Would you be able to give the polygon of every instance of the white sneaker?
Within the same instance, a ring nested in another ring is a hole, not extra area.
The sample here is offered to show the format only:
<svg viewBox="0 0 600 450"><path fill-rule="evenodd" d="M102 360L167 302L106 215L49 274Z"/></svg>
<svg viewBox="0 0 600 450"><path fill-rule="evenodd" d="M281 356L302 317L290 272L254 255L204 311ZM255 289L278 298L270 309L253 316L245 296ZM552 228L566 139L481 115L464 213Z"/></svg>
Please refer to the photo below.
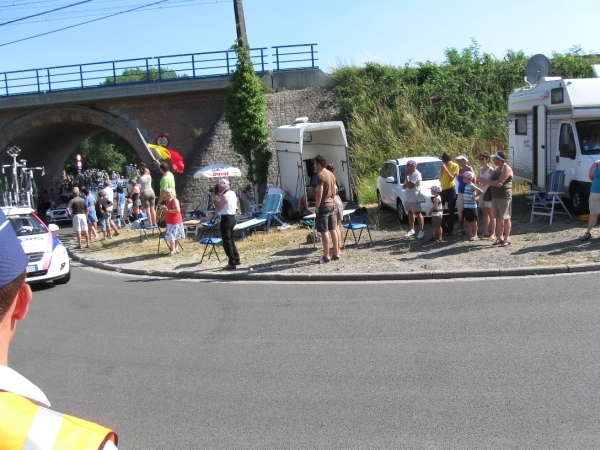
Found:
<svg viewBox="0 0 600 450"><path fill-rule="evenodd" d="M415 232L414 230L410 230L406 233L405 237L409 237L414 236Z"/></svg>
<svg viewBox="0 0 600 450"><path fill-rule="evenodd" d="M423 238L425 234L424 235L424 231L419 231L418 235L417 236L418 239L422 239Z"/></svg>

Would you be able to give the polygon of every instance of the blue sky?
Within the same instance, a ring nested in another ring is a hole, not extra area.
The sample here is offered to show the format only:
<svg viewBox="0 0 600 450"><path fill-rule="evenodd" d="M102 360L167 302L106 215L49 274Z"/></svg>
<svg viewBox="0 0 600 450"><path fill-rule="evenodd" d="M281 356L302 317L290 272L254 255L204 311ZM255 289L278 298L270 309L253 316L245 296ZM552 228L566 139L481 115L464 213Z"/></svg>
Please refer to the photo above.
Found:
<svg viewBox="0 0 600 450"><path fill-rule="evenodd" d="M340 63L361 65L368 61L397 65L429 60L440 62L444 60L444 49L451 47L462 49L475 39L483 50L501 58L507 49L522 50L527 54L543 53L549 56L554 51L564 52L577 44L587 52L600 52L600 7L597 0L573 0L569 2L553 0L491 0L419 1L389 0L243 0L250 47L268 47L279 45L317 43L319 66L326 71ZM182 6L134 12L10 45L1 44L99 17L93 16L51 21L48 15L0 27L0 72L102 61L223 50L231 46L235 39L233 0L170 0L155 7ZM83 1L79 0L0 0L0 24L14 19ZM60 12L85 15L98 8L125 7L131 8L158 0L94 0L76 7L65 9Z"/></svg>

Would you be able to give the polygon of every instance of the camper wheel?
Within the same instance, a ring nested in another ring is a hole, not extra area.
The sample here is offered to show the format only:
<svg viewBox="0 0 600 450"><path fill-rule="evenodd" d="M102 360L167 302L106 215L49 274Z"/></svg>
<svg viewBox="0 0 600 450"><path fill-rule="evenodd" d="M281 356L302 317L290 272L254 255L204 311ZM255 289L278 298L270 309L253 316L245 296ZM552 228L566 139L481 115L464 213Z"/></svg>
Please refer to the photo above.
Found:
<svg viewBox="0 0 600 450"><path fill-rule="evenodd" d="M571 188L571 202L574 214L577 215L582 215L588 213L589 209L588 202L583 189L580 184L577 184Z"/></svg>
<svg viewBox="0 0 600 450"><path fill-rule="evenodd" d="M283 201L283 209L288 219L295 220L296 218L296 212L291 202L287 201Z"/></svg>

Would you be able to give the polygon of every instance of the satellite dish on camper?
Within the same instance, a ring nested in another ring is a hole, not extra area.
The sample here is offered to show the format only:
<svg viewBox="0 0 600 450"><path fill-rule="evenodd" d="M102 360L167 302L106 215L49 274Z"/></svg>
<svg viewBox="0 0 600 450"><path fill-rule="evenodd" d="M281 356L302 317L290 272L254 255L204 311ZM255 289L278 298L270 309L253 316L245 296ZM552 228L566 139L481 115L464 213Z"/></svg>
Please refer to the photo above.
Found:
<svg viewBox="0 0 600 450"><path fill-rule="evenodd" d="M550 62L544 55L540 54L536 54L530 58L526 66L526 79L529 83L533 85L538 84L543 77L547 77L550 73Z"/></svg>

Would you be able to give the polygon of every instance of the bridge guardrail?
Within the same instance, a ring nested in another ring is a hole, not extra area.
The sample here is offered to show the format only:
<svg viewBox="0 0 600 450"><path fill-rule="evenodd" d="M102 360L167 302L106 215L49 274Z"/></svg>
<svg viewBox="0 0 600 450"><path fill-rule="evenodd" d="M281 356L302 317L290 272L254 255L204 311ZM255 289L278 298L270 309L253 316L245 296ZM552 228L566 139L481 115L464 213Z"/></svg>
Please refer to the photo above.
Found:
<svg viewBox="0 0 600 450"><path fill-rule="evenodd" d="M73 90L130 84L152 83L179 80L189 78L199 78L227 76L236 69L237 57L234 49L219 51L110 61L5 72L0 72L0 97L45 93L67 90ZM314 47L318 44L302 44L298 45L276 46L270 48L275 49L273 71L317 68ZM265 53L269 48L250 48L251 59L258 74L262 74L271 69ZM289 67L296 63L307 63L301 67Z"/></svg>

